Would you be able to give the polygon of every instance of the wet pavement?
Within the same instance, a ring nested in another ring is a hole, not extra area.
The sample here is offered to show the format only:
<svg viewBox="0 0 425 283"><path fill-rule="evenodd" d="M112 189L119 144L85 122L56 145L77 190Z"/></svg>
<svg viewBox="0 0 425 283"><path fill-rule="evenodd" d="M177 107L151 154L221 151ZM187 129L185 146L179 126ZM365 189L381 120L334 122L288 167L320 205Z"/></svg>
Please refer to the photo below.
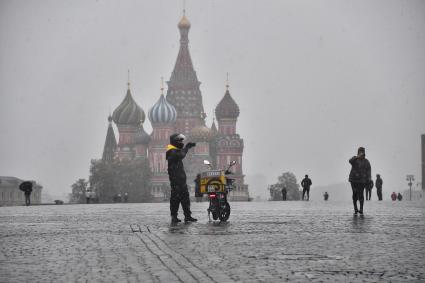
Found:
<svg viewBox="0 0 425 283"><path fill-rule="evenodd" d="M193 215L199 219L198 223L170 226L168 204L121 204L8 207L0 207L0 282L280 282L284 281L301 282L376 282L380 281L403 282L425 282L425 202L385 202L371 201L366 203L364 217L353 216L350 202L341 203L318 201L305 202L295 202L231 203L232 212L228 223L209 222L206 211L207 203L192 203Z"/></svg>

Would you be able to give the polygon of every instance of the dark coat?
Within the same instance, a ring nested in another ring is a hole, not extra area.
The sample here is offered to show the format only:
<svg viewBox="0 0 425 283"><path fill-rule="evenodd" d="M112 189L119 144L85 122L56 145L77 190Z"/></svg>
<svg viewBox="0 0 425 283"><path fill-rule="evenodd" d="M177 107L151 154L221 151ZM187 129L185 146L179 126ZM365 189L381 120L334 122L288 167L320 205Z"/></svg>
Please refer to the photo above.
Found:
<svg viewBox="0 0 425 283"><path fill-rule="evenodd" d="M310 178L304 178L301 183L301 186L304 188L309 189L312 184L312 182Z"/></svg>
<svg viewBox="0 0 425 283"><path fill-rule="evenodd" d="M377 178L375 184L376 188L378 189L382 189L383 182L382 178Z"/></svg>
<svg viewBox="0 0 425 283"><path fill-rule="evenodd" d="M359 158L355 156L350 159L349 162L352 166L349 177L349 182L360 183L369 183L371 180L371 167L369 161L365 158Z"/></svg>
<svg viewBox="0 0 425 283"><path fill-rule="evenodd" d="M185 158L188 151L188 147L184 147L182 150L173 146L169 145L168 149L166 153L166 159L168 162L168 171L170 183L171 187L179 186L178 187L186 186L186 174L184 169L183 160Z"/></svg>

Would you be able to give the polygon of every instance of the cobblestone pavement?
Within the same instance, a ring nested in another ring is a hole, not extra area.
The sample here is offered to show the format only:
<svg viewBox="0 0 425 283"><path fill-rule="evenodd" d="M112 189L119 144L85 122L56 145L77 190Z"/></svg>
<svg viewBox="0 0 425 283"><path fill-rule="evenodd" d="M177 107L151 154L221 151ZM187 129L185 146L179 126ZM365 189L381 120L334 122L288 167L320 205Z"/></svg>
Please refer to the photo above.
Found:
<svg viewBox="0 0 425 283"><path fill-rule="evenodd" d="M425 282L425 204L421 202L366 202L364 217L353 217L351 203L312 201L298 202L231 203L232 213L228 223L207 222L206 203L193 203L192 208L195 217L200 218L198 223L170 226L168 204L124 204L11 207L0 208L0 282L264 282L280 282L289 280L295 282L376 282L380 281L405 282Z"/></svg>

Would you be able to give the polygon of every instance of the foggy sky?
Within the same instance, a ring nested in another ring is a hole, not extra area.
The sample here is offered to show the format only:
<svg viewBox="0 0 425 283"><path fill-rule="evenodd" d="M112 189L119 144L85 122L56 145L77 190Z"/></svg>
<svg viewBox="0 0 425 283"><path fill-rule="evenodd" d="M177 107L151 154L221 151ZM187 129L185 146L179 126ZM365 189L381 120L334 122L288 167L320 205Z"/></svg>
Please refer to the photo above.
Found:
<svg viewBox="0 0 425 283"><path fill-rule="evenodd" d="M224 94L226 72L230 72L230 91L241 111L237 130L245 140L244 169L246 175L263 174L271 184L282 171L293 171L299 179L308 173L316 186L347 181L350 168L348 160L360 146L364 146L374 174L380 173L384 180L384 193L403 190L407 187L404 175L412 172L420 182L420 135L425 133L425 1L217 1L203 1L187 1L186 14L192 25L189 35L191 56L200 82L208 124L212 122L213 110ZM70 185L79 178L88 178L91 158L101 158L107 127L107 116L120 104L126 92L127 69L130 69L131 92L146 114L160 96L160 76L169 79L176 59L179 45L178 23L182 14L182 1L8 1L0 0L0 175L38 180L47 193L62 198L71 191ZM150 133L151 127L148 119L144 126Z"/></svg>

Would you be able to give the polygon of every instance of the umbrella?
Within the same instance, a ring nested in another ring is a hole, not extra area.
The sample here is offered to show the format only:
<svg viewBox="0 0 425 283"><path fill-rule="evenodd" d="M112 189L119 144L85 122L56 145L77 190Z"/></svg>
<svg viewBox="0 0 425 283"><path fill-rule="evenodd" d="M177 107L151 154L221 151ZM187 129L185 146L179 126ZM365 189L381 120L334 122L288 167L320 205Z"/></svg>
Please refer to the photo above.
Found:
<svg viewBox="0 0 425 283"><path fill-rule="evenodd" d="M33 184L31 184L33 183L29 181L26 181L22 182L19 186L19 188L20 190L25 192L26 191L32 189Z"/></svg>

